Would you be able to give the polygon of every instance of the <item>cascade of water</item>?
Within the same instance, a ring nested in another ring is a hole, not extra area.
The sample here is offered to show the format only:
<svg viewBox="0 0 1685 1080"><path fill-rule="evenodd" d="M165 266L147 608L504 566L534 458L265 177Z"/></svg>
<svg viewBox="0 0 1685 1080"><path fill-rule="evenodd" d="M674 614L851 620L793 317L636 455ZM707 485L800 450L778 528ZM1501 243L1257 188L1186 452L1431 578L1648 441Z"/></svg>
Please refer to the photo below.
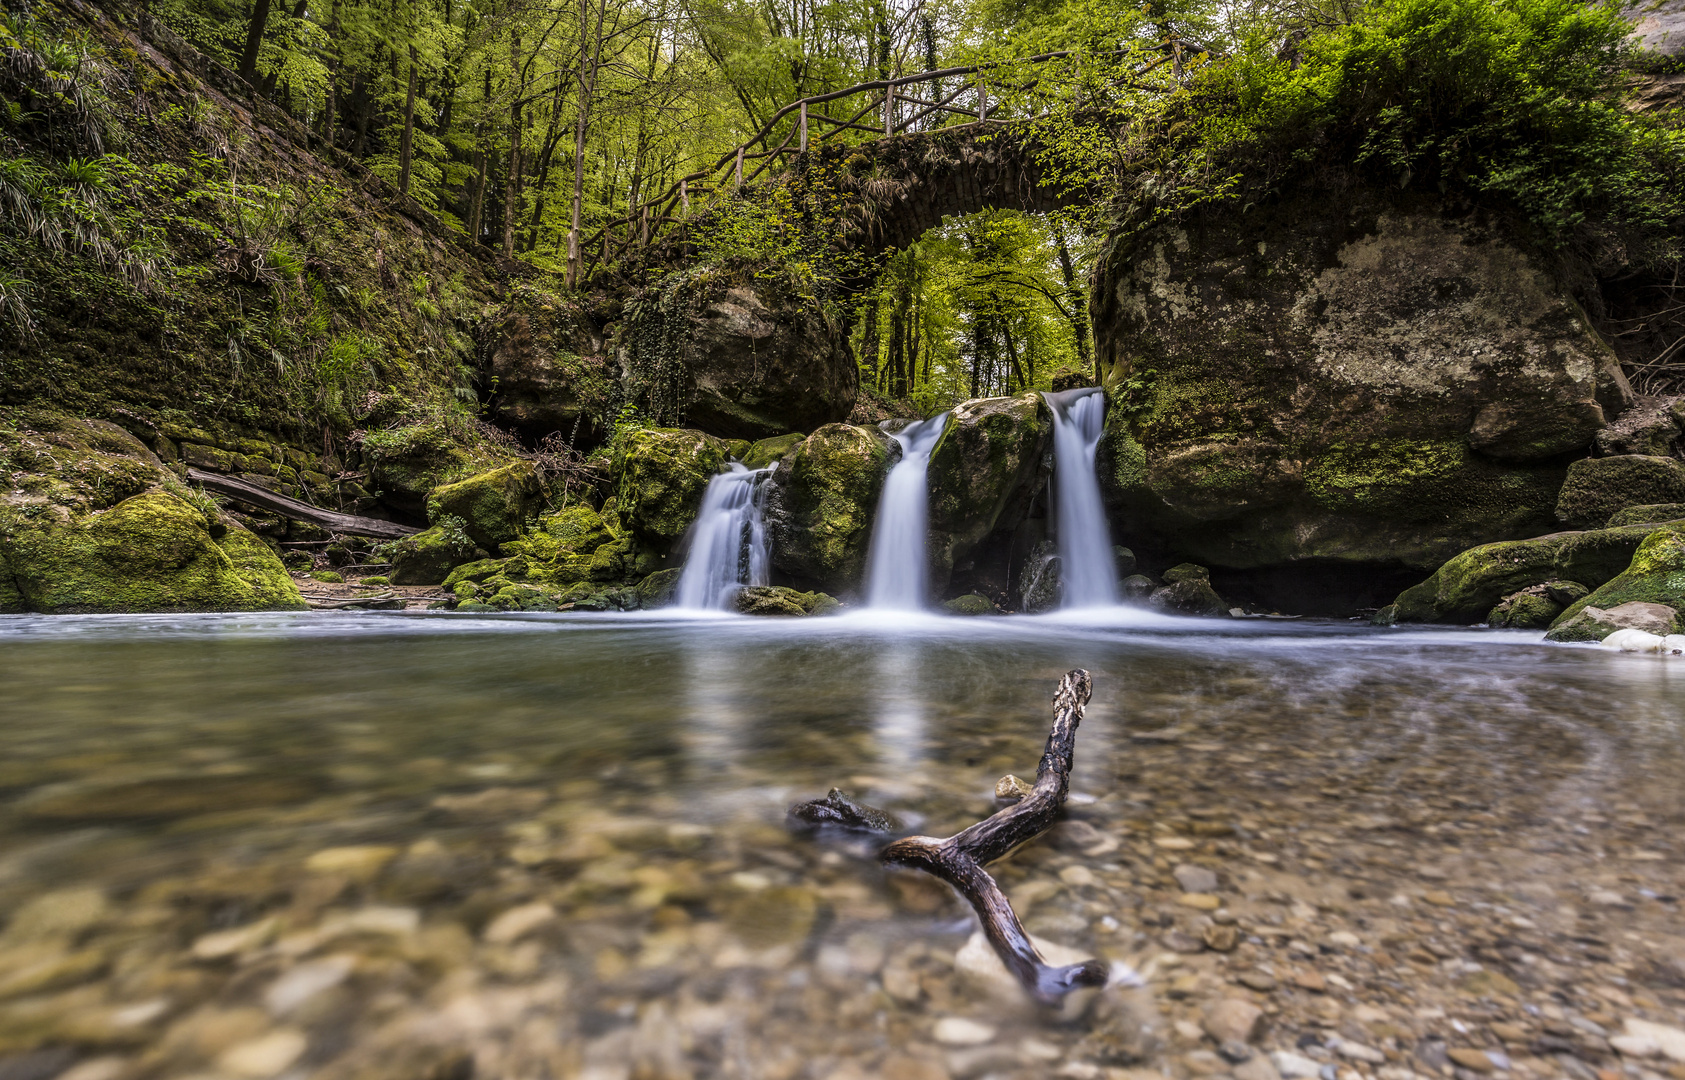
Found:
<svg viewBox="0 0 1685 1080"><path fill-rule="evenodd" d="M711 478L697 518L691 530L689 551L675 592L676 607L697 610L712 610L724 607L732 591L740 586L769 584L769 541L764 522L765 495L771 468L752 471L734 462L729 471Z"/></svg>
<svg viewBox="0 0 1685 1080"><path fill-rule="evenodd" d="M1114 605L1119 600L1114 555L1094 465L1105 418L1105 395L1095 387L1043 394L1055 418L1055 491L1057 539L1063 587L1062 607L1086 607Z"/></svg>
<svg viewBox="0 0 1685 1080"><path fill-rule="evenodd" d="M912 610L922 608L926 602L928 553L927 544L928 499L927 471L931 454L947 423L947 412L935 417L909 426L893 436L903 449L902 457L885 479L876 514L867 565L867 607Z"/></svg>

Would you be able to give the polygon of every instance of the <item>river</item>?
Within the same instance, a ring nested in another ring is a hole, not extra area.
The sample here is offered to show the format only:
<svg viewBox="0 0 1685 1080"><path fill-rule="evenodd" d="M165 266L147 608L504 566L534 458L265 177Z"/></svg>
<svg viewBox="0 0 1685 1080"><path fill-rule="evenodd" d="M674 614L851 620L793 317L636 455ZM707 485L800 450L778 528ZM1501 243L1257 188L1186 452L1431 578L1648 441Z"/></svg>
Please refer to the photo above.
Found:
<svg viewBox="0 0 1685 1080"><path fill-rule="evenodd" d="M902 613L807 619L334 614L0 617L0 1073L9 1078L294 1077L864 1078L1194 1076L1268 1080L1304 1061L1383 1076L1471 1046L1502 1056L1500 1074L1577 1076L1573 1062L1605 1067L1578 1018L1610 1036L1629 1017L1679 1024L1685 961L1679 917L1685 662L1543 643L1533 633L1361 627L1337 622L1180 619L1114 610L971 620ZM868 845L820 842L785 829L785 806L836 787L938 836L988 815L1001 774L1034 775L1059 674L1078 665L1093 672L1096 694L1078 736L1069 820L994 868L1034 935L1113 962L1124 984L1053 1013L1027 1004L975 948L970 910L926 878L878 869ZM1221 1057L1208 1012L1226 998L1260 1009L1251 1063Z"/></svg>

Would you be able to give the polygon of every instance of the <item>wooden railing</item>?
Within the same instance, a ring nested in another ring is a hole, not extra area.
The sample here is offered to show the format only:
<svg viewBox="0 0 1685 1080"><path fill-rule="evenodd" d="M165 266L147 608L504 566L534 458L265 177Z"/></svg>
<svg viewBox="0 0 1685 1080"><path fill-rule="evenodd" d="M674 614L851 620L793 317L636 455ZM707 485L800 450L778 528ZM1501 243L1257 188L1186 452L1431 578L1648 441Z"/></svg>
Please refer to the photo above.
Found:
<svg viewBox="0 0 1685 1080"><path fill-rule="evenodd" d="M599 266L612 264L651 246L664 229L690 220L693 199L713 206L723 194L736 191L811 148L848 132L864 132L874 140L902 133L1034 119L1046 112L1002 111L1001 99L1020 101L1043 81L1039 75L1023 77L1021 68L1068 62L1079 71L1083 54L1061 50L1010 61L937 69L897 78L876 80L801 99L781 107L750 139L721 155L711 167L682 176L655 196L638 201L622 216L606 223L588 237L569 235L569 267L585 266L569 276L578 282L586 281ZM1128 70L1124 81L1135 89L1161 90L1165 87L1140 84L1139 78L1169 62L1180 76L1184 55L1203 48L1191 42L1172 40L1161 46L1164 55ZM835 117L822 107L850 99L864 99L864 103ZM909 89L936 83L935 91L924 98ZM944 83L958 79L957 87L949 92ZM991 88L995 93L996 112L991 113Z"/></svg>

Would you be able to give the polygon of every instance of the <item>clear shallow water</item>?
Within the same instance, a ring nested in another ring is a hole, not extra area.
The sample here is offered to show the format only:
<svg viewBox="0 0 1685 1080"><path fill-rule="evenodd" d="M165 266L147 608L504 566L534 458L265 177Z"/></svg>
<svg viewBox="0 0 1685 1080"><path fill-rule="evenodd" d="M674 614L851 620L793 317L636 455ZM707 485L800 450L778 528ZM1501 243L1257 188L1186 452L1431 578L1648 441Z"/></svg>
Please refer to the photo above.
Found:
<svg viewBox="0 0 1685 1080"><path fill-rule="evenodd" d="M1378 904L1423 861L1491 868L1505 852L1534 851L1560 879L1594 881L1598 852L1667 852L1680 818L1685 664L1542 643L1529 633L1372 629L1334 623L1191 620L1117 609L998 620L867 612L831 620L330 614L0 618L0 1063L27 1052L126 1076L411 1075L476 1063L476 1075L633 1076L1032 1075L1106 1062L1104 1016L1039 1014L958 961L971 929L969 911L920 877L884 875L864 851L820 845L783 829L783 808L835 786L941 836L990 813L995 778L1034 773L1056 678L1074 665L1094 672L1096 695L1078 739L1073 821L998 867L1034 934L1153 973L1172 935L1200 935L1202 912L1175 905L1169 863L1189 859L1221 868L1224 901L1247 921L1258 875L1365 879ZM959 1015L990 1029L982 1044L939 1042L934 1024ZM1655 896L1672 890L1673 856L1636 863ZM1241 966L1259 960L1242 948L1183 962ZM1133 1016L1183 1007L1149 988ZM1182 1073L1163 1038L1146 1059Z"/></svg>

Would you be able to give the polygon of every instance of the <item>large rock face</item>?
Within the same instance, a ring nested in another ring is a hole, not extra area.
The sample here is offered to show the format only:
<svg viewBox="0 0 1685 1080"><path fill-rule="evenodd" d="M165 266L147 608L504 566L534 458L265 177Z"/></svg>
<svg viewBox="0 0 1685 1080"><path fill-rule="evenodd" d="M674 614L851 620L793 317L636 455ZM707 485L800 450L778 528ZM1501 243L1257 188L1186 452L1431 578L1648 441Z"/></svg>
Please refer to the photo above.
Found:
<svg viewBox="0 0 1685 1080"><path fill-rule="evenodd" d="M774 566L801 583L815 585L832 594L857 592L863 578L873 520L884 478L892 462L887 438L875 430L833 423L818 429L782 460L775 473L766 516L772 536Z"/></svg>
<svg viewBox="0 0 1685 1080"><path fill-rule="evenodd" d="M512 308L497 325L485 365L494 386L490 405L498 420L536 440L556 432L580 448L598 442L613 396L616 376L606 356L605 344L593 333L587 321L557 303L528 303Z"/></svg>
<svg viewBox="0 0 1685 1080"><path fill-rule="evenodd" d="M1208 211L1178 224L1119 230L1101 257L1092 302L1097 344L1114 402L1101 455L1102 481L1122 533L1132 533L1213 566L1244 570L1314 559L1428 568L1475 544L1542 533L1551 527L1563 456L1582 450L1631 395L1610 355L1572 302L1521 248L1477 219L1447 217L1430 201L1392 205L1365 194L1316 192L1271 209Z"/></svg>
<svg viewBox="0 0 1685 1080"><path fill-rule="evenodd" d="M1011 529L1022 521L1045 476L1045 459L1051 446L1052 418L1040 394L1031 392L1011 397L969 400L955 407L931 456L929 470L929 519L933 578L938 587L944 585L956 564L961 564L997 529Z"/></svg>
<svg viewBox="0 0 1685 1080"><path fill-rule="evenodd" d="M814 299L781 295L767 285L718 286L688 275L632 309L617 348L617 360L634 400L653 392L658 416L671 396L688 424L715 435L737 439L761 440L795 431L810 432L823 425L847 419L858 394L858 371L843 328L833 324Z"/></svg>

